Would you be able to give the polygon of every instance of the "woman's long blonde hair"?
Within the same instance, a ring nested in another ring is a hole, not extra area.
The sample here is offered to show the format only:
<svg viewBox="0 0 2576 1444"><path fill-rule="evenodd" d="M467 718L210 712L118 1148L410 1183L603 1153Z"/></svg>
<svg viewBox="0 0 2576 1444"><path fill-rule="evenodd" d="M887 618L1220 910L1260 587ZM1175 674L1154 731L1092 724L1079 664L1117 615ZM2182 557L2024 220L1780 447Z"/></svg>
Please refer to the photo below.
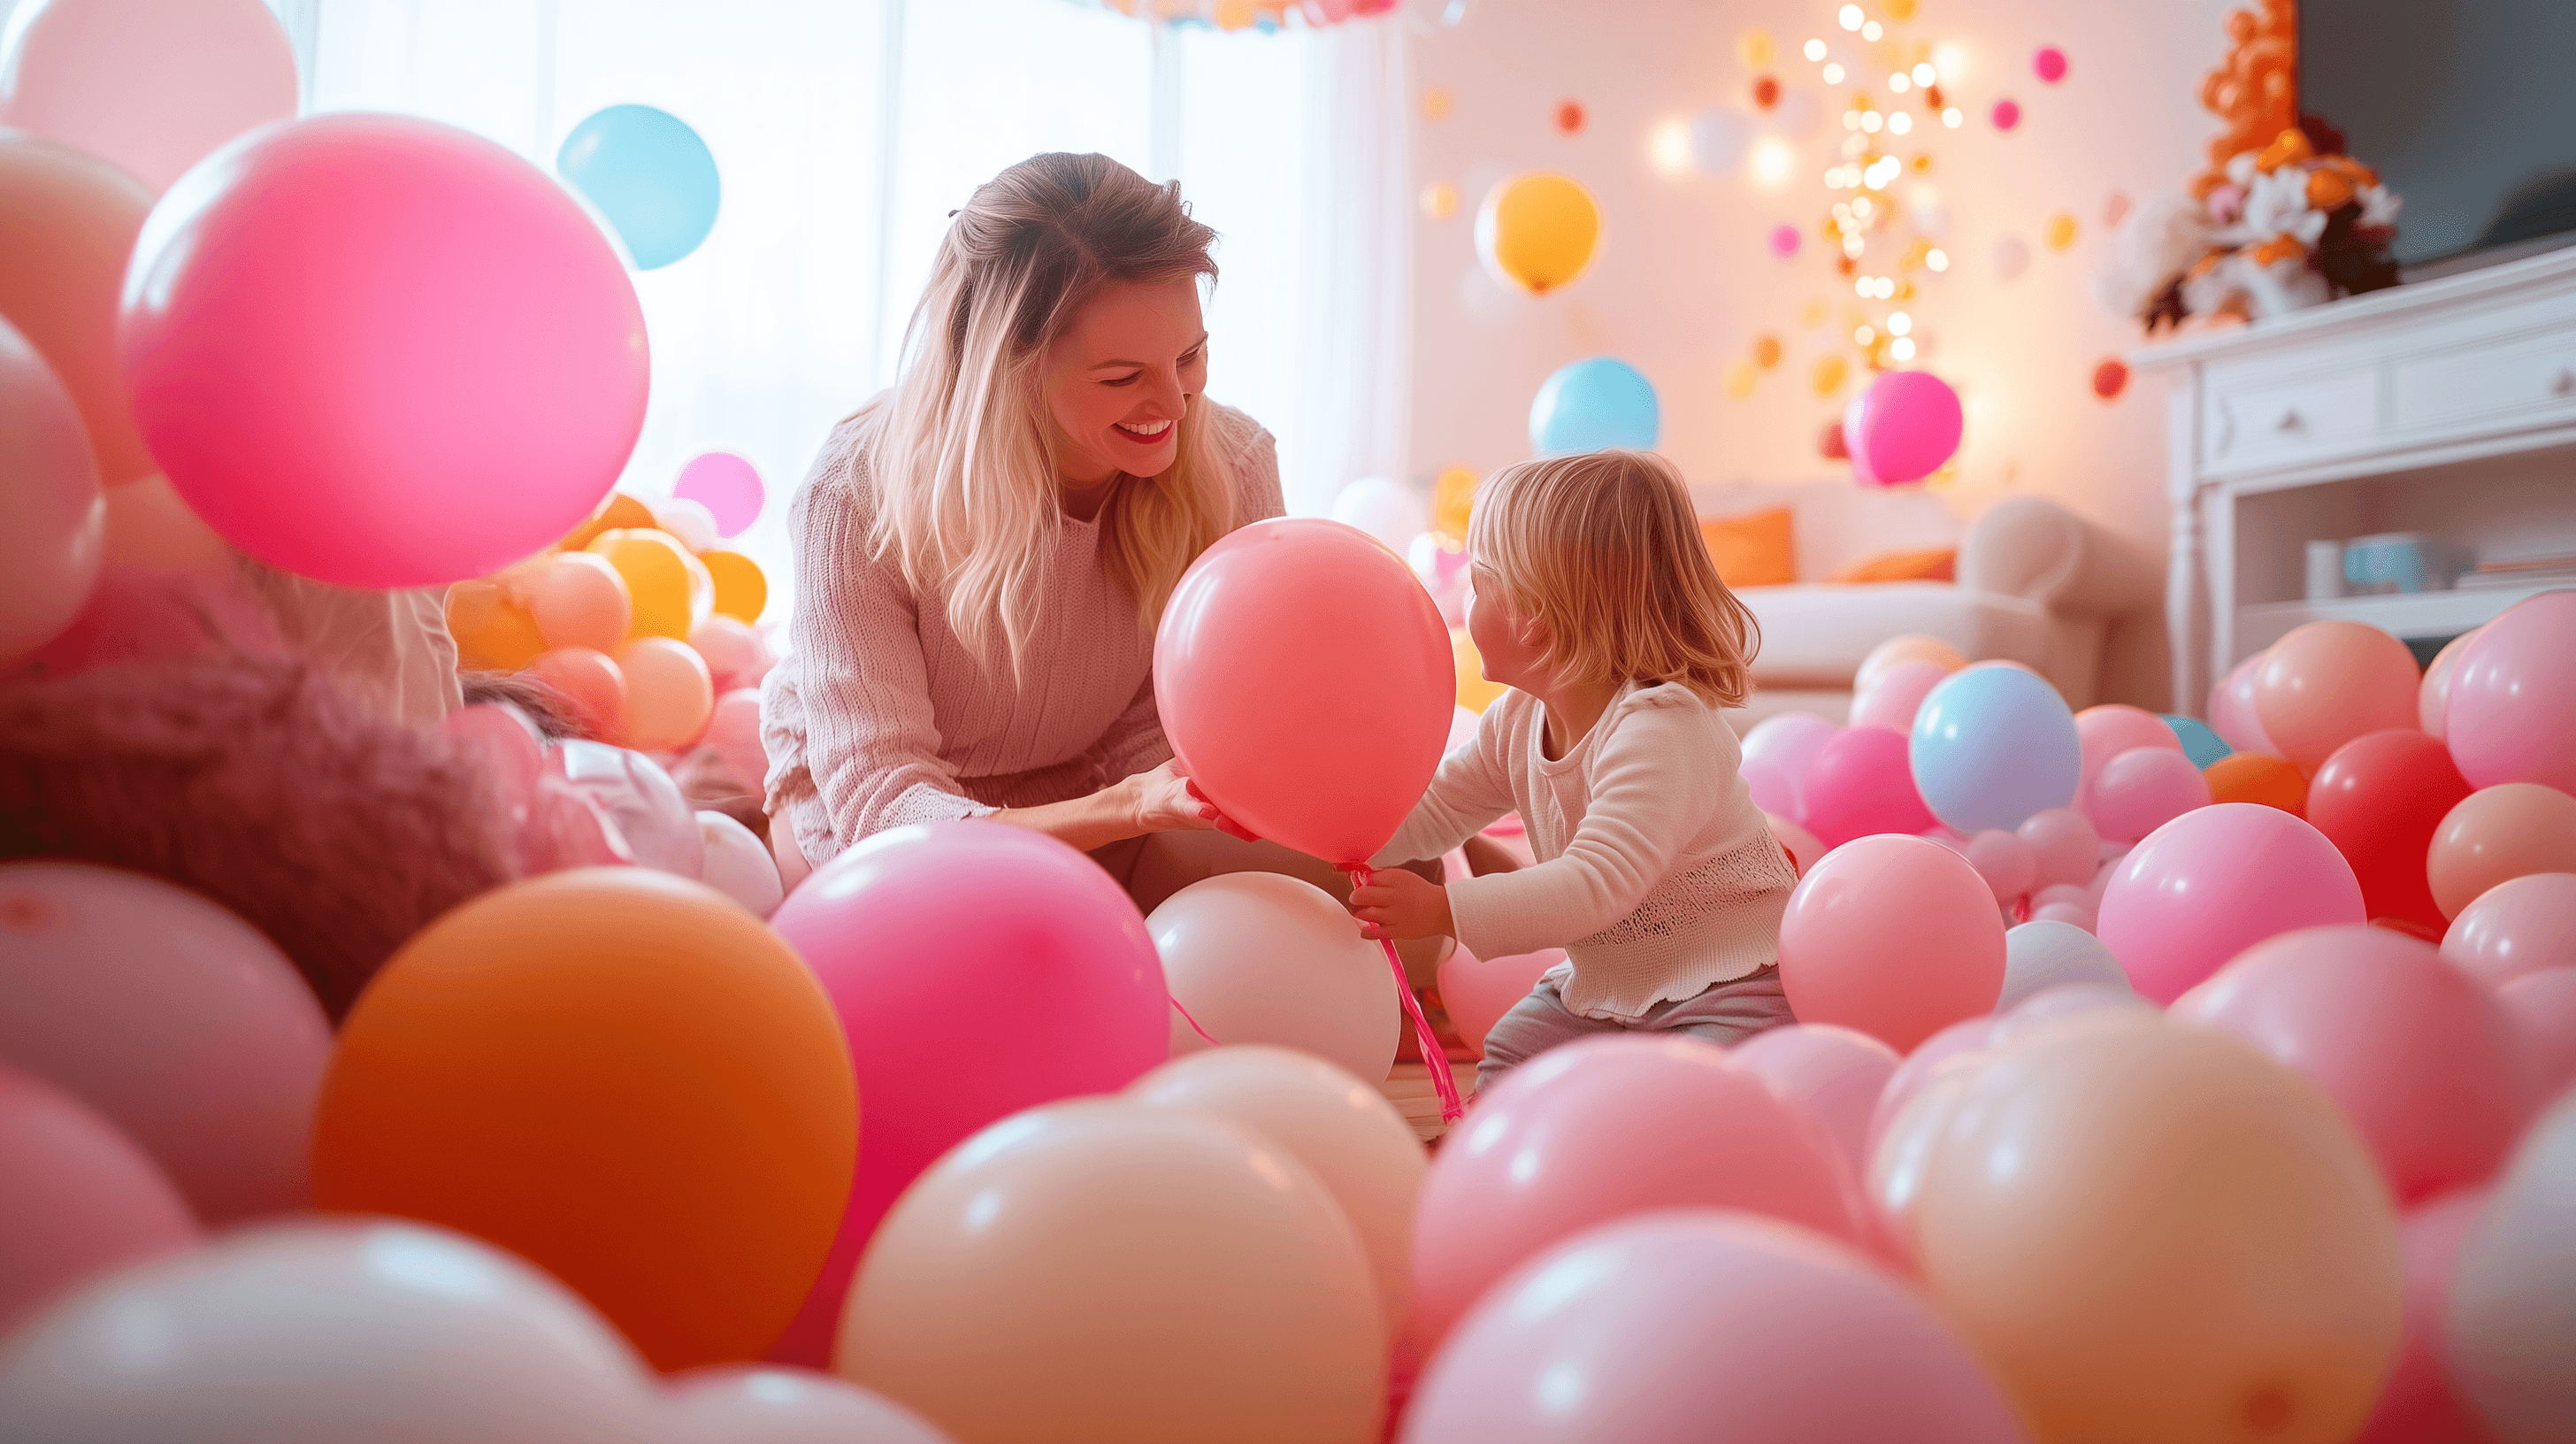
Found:
<svg viewBox="0 0 2576 1444"><path fill-rule="evenodd" d="M989 669L1005 656L1016 676L1035 631L1045 569L1061 524L1055 433L1041 395L1043 358L1079 309L1103 284L1215 276L1213 229L1191 218L1176 183L1158 186L1101 154L1049 153L1018 162L978 188L940 242L930 282L908 325L901 373L867 445L879 505L869 543L875 555L895 557L916 592L942 591L951 629ZM1102 564L1152 629L1184 568L1235 524L1235 482L1215 445L1208 400L1196 395L1182 415L1175 464L1157 477L1115 479L1098 518Z"/></svg>
<svg viewBox="0 0 2576 1444"><path fill-rule="evenodd" d="M1741 706L1752 691L1748 668L1761 643L1757 620L1719 577L1702 536L1684 480L1670 461L1651 451L1614 449L1518 463L1492 476L1476 493L1468 540L1475 565L1490 576L1511 612L1543 621L1549 634L1540 662L1571 681L1675 682L1687 687L1713 706Z"/></svg>

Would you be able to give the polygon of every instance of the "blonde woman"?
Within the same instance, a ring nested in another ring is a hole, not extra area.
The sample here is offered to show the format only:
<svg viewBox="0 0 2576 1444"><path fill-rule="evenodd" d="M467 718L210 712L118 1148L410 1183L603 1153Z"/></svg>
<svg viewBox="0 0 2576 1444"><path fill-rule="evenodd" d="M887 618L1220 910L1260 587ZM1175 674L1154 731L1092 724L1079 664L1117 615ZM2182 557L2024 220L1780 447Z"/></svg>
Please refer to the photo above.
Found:
<svg viewBox="0 0 2576 1444"><path fill-rule="evenodd" d="M901 825L980 816L1041 831L1093 854L1148 909L1181 885L1221 871L1290 871L1346 896L1348 883L1324 863L1225 835L1226 821L1176 770L1156 712L1151 673L1154 626L1180 575L1203 549L1236 527L1283 512L1274 438L1249 416L1210 400L1200 281L1215 276L1212 229L1189 216L1175 185L1157 186L1103 155L1043 154L1015 165L981 187L951 223L911 322L898 384L837 427L791 506L790 527L800 561L790 657L770 675L762 709L773 839L788 885L859 839Z"/></svg>
<svg viewBox="0 0 2576 1444"><path fill-rule="evenodd" d="M1615 450L1526 463L1501 471L1481 489L1470 530L1471 630L1488 679L1512 688L1483 713L1475 738L1445 758L1428 793L1374 862L1440 855L1515 808L1529 827L1536 865L1437 885L1398 870L1353 893L1352 908L1374 937L1453 937L1479 957L1500 957L1562 946L1568 954L1487 1035L1478 1091L1540 1051L1591 1034L1622 1029L1682 1032L1729 1044L1792 1019L1776 970L1778 930L1796 876L1741 777L1739 744L1716 708L1742 705L1759 632L1750 613L1715 574L1679 472L1654 453Z"/></svg>

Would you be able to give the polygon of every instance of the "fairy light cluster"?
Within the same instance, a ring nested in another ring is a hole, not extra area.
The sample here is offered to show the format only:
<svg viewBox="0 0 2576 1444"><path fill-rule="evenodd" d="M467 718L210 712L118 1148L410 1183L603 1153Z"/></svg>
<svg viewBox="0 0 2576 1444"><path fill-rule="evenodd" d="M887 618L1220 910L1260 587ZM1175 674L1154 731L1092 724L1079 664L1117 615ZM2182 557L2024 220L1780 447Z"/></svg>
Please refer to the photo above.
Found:
<svg viewBox="0 0 2576 1444"><path fill-rule="evenodd" d="M1964 67L1964 53L1953 46L1908 43L1857 4L1842 4L1834 15L1843 38L1809 37L1799 50L1827 88L1855 84L1839 114L1843 133L1836 161L1822 175L1831 200L1822 230L1841 274L1851 282L1855 304L1848 308L1843 326L1874 371L1913 361L1921 343L1908 305L1916 298L1918 275L1947 271L1950 258L1919 225L1925 211L1939 208L1926 179L1934 157L1918 148L1899 154L1919 132L1960 127L1965 117L1944 88ZM1891 21L1911 17L1915 6L1899 0L1887 6ZM1883 76L1883 90L1864 79Z"/></svg>

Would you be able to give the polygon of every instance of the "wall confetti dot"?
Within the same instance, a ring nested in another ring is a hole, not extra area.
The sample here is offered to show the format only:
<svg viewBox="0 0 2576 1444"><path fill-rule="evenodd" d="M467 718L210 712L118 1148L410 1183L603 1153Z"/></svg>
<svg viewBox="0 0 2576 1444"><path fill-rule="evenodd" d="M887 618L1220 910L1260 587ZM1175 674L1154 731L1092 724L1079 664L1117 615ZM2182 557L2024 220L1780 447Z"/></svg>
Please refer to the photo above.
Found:
<svg viewBox="0 0 2576 1444"><path fill-rule="evenodd" d="M1782 345L1776 337L1766 334L1756 338L1753 349L1753 357L1756 365L1765 371L1776 367L1782 358L1783 350Z"/></svg>
<svg viewBox="0 0 2576 1444"><path fill-rule="evenodd" d="M2061 81L2067 72L2067 58L2062 50L2054 46L2044 46L2036 52L2033 59L2034 72L2044 83L2055 84Z"/></svg>
<svg viewBox="0 0 2576 1444"><path fill-rule="evenodd" d="M1809 299L1801 310L1801 322L1804 326L1813 327L1823 323L1827 315L1827 308L1823 300Z"/></svg>
<svg viewBox="0 0 2576 1444"><path fill-rule="evenodd" d="M1768 241L1769 249L1774 256L1786 259L1796 255L1802 243L1802 238L1798 228L1782 223L1772 229Z"/></svg>
<svg viewBox="0 0 2576 1444"><path fill-rule="evenodd" d="M1560 132L1569 136L1580 132L1586 123L1585 108L1578 102L1569 100L1560 103L1555 112L1555 125Z"/></svg>
<svg viewBox="0 0 2576 1444"><path fill-rule="evenodd" d="M1818 452L1824 459L1841 461L1849 459L1848 445L1840 419L1824 423L1818 439Z"/></svg>
<svg viewBox="0 0 2576 1444"><path fill-rule="evenodd" d="M1991 112L1992 123L1999 130L2010 132L2018 126L2023 115L2017 101L2007 98L1996 101Z"/></svg>
<svg viewBox="0 0 2576 1444"><path fill-rule="evenodd" d="M1882 0L1880 8L1889 19L1900 22L1910 20L1916 12L1917 8L1916 0Z"/></svg>
<svg viewBox="0 0 2576 1444"><path fill-rule="evenodd" d="M2045 240L2051 250L2064 251L2074 244L2078 234L2078 224L2070 213L2060 212L2052 215L2046 223Z"/></svg>
<svg viewBox="0 0 2576 1444"><path fill-rule="evenodd" d="M2109 359L2100 363L2094 370L2091 383L2094 394L2104 401L2114 400L2123 393L2129 379L2129 368L2119 359Z"/></svg>
<svg viewBox="0 0 2576 1444"><path fill-rule="evenodd" d="M2018 279L2027 270L2031 257L2027 244L2015 236L2004 236L1995 241L1990 254L1991 267L1997 279L2008 282Z"/></svg>
<svg viewBox="0 0 2576 1444"><path fill-rule="evenodd" d="M1426 120L1437 121L1444 119L1453 111L1453 94L1444 86L1433 85L1425 88L1420 95L1420 111Z"/></svg>
<svg viewBox="0 0 2576 1444"><path fill-rule="evenodd" d="M1730 398L1743 399L1750 397L1755 390L1758 374L1754 367L1744 362L1739 361L1727 365L1723 377L1723 389Z"/></svg>
<svg viewBox="0 0 2576 1444"><path fill-rule="evenodd" d="M1848 374L1849 366L1841 355L1828 355L1817 362L1812 381L1814 389L1819 396L1830 395L1841 387Z"/></svg>
<svg viewBox="0 0 2576 1444"><path fill-rule="evenodd" d="M1738 37L1737 50L1739 58L1746 69L1757 72L1770 70L1776 58L1774 40L1767 30L1753 28L1745 31Z"/></svg>
<svg viewBox="0 0 2576 1444"><path fill-rule="evenodd" d="M1778 104L1781 94L1781 87L1775 76L1763 75L1755 80L1752 93L1756 106L1764 110L1770 110Z"/></svg>
<svg viewBox="0 0 2576 1444"><path fill-rule="evenodd" d="M2106 226L2117 227L2132 208L2132 201L2123 193L2114 191L2107 199L2104 208L2104 222Z"/></svg>
<svg viewBox="0 0 2576 1444"><path fill-rule="evenodd" d="M1457 212L1460 202L1460 193L1455 185L1445 181L1429 183L1421 192L1420 205L1424 214L1433 220L1446 220Z"/></svg>

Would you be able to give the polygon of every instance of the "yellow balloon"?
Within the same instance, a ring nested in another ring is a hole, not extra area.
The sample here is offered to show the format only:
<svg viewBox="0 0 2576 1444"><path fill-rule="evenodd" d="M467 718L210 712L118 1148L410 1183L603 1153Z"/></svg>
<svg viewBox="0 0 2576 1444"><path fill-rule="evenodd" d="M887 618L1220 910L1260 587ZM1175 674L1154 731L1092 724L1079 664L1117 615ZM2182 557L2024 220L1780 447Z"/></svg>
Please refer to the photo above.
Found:
<svg viewBox="0 0 2576 1444"><path fill-rule="evenodd" d="M1502 695L1506 687L1483 678L1480 654L1465 627L1452 627L1450 633L1458 686L1458 705L1479 713Z"/></svg>
<svg viewBox="0 0 2576 1444"><path fill-rule="evenodd" d="M1767 30L1754 28L1743 31L1738 40L1739 57L1746 68L1757 72L1770 70L1776 57L1773 38Z"/></svg>
<svg viewBox="0 0 2576 1444"><path fill-rule="evenodd" d="M458 665L462 670L512 672L526 667L548 648L529 609L511 596L503 585L487 578L458 582L448 589L444 607L447 624L458 648Z"/></svg>
<svg viewBox="0 0 2576 1444"><path fill-rule="evenodd" d="M600 535L612 529L651 528L657 525L650 509L640 500L620 492L612 492L602 503L593 516L569 533L560 544L562 550L573 551L584 550Z"/></svg>
<svg viewBox="0 0 2576 1444"><path fill-rule="evenodd" d="M1434 85L1425 88L1421 93L1420 102L1421 113L1426 120L1436 121L1444 119L1452 112L1453 100L1451 92L1445 87Z"/></svg>
<svg viewBox="0 0 2576 1444"><path fill-rule="evenodd" d="M2045 235L2047 243L2054 250L2065 250L2073 244L2077 236L2078 226L2071 214L2061 212L2052 216L2047 223Z"/></svg>
<svg viewBox="0 0 2576 1444"><path fill-rule="evenodd" d="M1473 501L1478 482L1477 474L1467 467L1453 466L1441 470L1435 479L1433 494L1434 529L1453 543L1463 545L1471 522Z"/></svg>
<svg viewBox="0 0 2576 1444"><path fill-rule="evenodd" d="M586 549L605 558L625 581L633 605L628 637L662 636L684 641L710 611L714 590L708 568L670 534L650 528L627 528L608 531L593 540Z"/></svg>
<svg viewBox="0 0 2576 1444"><path fill-rule="evenodd" d="M1727 366L1723 375L1723 389L1730 398L1743 399L1751 396L1756 386L1757 372L1750 363L1736 362Z"/></svg>
<svg viewBox="0 0 2576 1444"><path fill-rule="evenodd" d="M747 624L757 622L765 606L768 589L764 575L753 560L742 553L716 548L699 557L712 579L714 589L713 612L737 618Z"/></svg>
<svg viewBox="0 0 2576 1444"><path fill-rule="evenodd" d="M1600 215L1597 203L1581 183L1555 173L1528 173L1501 181L1487 196L1479 210L1476 239L1479 255L1491 273L1534 294L1544 294L1570 283L1589 265L1599 236Z"/></svg>
<svg viewBox="0 0 2576 1444"><path fill-rule="evenodd" d="M1817 362L1813 379L1814 390L1820 395L1830 395L1842 385L1848 373L1848 364L1844 358L1838 355L1828 355Z"/></svg>
<svg viewBox="0 0 2576 1444"><path fill-rule="evenodd" d="M1428 184L1421 193L1420 206L1425 215L1436 220L1445 220L1454 215L1459 205L1460 197L1456 186L1445 181Z"/></svg>

